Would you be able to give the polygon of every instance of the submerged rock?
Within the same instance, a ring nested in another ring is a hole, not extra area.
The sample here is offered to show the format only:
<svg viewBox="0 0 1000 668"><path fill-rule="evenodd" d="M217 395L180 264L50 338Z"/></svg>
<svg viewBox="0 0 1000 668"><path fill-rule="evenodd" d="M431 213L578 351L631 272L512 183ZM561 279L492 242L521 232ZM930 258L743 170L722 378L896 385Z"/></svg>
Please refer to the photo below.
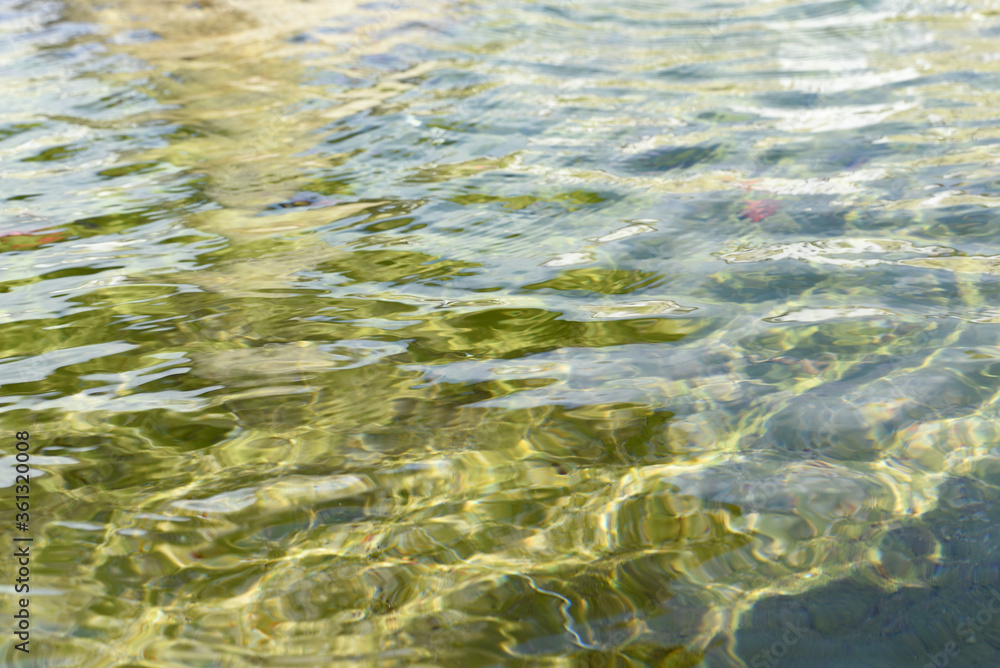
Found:
<svg viewBox="0 0 1000 668"><path fill-rule="evenodd" d="M830 396L825 391L807 394L791 399L785 407L767 419L765 433L759 442L763 446L844 461L869 461L879 458L883 453L881 448L897 425L891 419L879 424L868 421L858 408L842 398Z"/></svg>

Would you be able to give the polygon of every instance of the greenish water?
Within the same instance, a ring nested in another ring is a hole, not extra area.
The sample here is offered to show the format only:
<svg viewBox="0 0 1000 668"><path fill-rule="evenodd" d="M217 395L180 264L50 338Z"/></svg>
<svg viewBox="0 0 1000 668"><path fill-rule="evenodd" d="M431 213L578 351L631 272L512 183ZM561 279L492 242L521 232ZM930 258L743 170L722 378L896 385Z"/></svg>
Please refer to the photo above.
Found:
<svg viewBox="0 0 1000 668"><path fill-rule="evenodd" d="M634 0L490 0L369 3L284 1L0 2L0 336L2 535L13 545L15 432L31 432L31 655L14 649L14 558L1 559L3 665L72 666L841 667L1000 666L1000 618L991 607L1000 583L1000 422L1000 233L993 210L1000 202L1000 10L991 2L658 3Z"/></svg>

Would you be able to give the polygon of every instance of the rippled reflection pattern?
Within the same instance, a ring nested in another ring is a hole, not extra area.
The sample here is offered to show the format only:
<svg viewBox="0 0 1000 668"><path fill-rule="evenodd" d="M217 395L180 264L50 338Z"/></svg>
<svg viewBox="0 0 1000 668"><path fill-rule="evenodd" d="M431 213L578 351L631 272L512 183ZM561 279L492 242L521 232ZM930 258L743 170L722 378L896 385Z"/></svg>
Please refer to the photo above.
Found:
<svg viewBox="0 0 1000 668"><path fill-rule="evenodd" d="M996 7L986 0L691 4L596 0L434 0L419 3L216 0L0 2L0 167L3 185L0 230L0 408L7 440L18 429L32 432L32 654L26 660L4 634L4 660L39 666L581 666L942 666L1000 666L1000 533L1000 415L1000 247L993 210L1000 181ZM13 449L4 450L3 492L13 494ZM9 559L2 591L13 597Z"/></svg>

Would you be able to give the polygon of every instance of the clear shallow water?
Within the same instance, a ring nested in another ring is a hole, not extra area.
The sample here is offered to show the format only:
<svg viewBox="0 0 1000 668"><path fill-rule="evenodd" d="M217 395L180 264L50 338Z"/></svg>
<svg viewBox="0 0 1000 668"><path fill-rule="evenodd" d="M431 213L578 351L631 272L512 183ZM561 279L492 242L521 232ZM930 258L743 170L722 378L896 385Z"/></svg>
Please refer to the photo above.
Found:
<svg viewBox="0 0 1000 668"><path fill-rule="evenodd" d="M1000 573L997 547L1000 246L993 213L998 177L997 8L988 3L668 4L564 1L405 4L233 3L0 3L0 168L3 186L0 403L6 431L32 431L33 651L25 666L920 666L945 653L949 667L1000 664L1000 620L989 607Z"/></svg>

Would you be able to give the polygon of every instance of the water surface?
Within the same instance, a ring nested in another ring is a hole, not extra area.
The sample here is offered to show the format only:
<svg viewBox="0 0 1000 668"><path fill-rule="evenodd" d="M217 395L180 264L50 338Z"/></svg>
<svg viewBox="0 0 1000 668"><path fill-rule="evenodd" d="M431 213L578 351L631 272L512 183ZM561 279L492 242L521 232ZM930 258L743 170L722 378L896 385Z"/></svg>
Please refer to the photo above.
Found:
<svg viewBox="0 0 1000 668"><path fill-rule="evenodd" d="M376 3L236 0L15 2L0 0L0 264L0 410L5 430L32 432L32 656L21 657L6 634L5 660L33 666L712 666L920 666L943 655L951 667L1000 665L1000 619L988 607L1000 582L998 425L1000 248L993 211L1000 178L998 11L989 1L707 3L582 0L485 0ZM4 466L0 481L12 496L13 470Z"/></svg>

